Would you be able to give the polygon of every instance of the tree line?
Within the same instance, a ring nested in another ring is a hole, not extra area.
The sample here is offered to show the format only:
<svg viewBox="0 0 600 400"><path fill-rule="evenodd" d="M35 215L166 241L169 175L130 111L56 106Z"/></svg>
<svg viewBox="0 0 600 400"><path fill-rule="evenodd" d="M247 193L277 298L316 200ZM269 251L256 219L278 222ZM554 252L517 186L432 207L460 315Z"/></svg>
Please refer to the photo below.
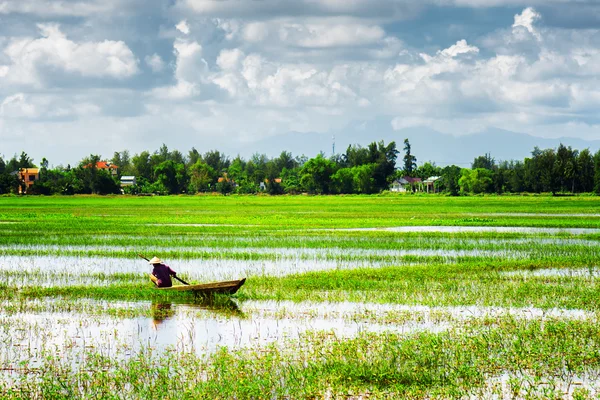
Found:
<svg viewBox="0 0 600 400"><path fill-rule="evenodd" d="M118 167L118 175L113 175L107 170L96 168L101 159L100 155L91 155L82 159L77 166L49 168L49 162L44 157L38 167L25 152L6 161L0 156L0 194L24 192L43 195L64 194L174 194L208 192L247 194L265 192L273 195L302 193L321 194L373 194L388 190L394 181L406 176L423 179L438 177L433 184L436 192L452 195L490 193L600 193L600 151L593 154L587 149L580 151L561 145L557 149L533 150L530 156L521 161L497 161L488 154L475 158L470 169L452 165L442 168L429 161L418 167L409 142L405 138L402 162L397 166L399 151L395 143L373 142L367 146L350 145L343 154L326 157L322 152L312 159L303 155L294 157L291 152L283 151L278 157L270 158L264 154L254 154L248 161L239 156L232 159L215 149L202 154L193 148L185 155L177 150L170 150L164 144L155 152L143 151L133 156L126 150L114 153L110 160L105 160ZM39 168L39 177L30 188L26 188L16 172L22 168ZM127 175L136 176L136 185L121 187L120 178ZM408 191L423 190L417 181L408 185Z"/></svg>

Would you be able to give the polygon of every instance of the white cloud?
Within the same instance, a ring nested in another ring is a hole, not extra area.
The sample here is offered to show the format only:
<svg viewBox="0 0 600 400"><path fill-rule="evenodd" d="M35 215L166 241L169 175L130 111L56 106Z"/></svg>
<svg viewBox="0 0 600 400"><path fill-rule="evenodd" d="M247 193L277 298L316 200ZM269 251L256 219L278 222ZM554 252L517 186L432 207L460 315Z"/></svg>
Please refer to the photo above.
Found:
<svg viewBox="0 0 600 400"><path fill-rule="evenodd" d="M59 25L40 24L39 27L42 38L12 39L4 49L4 53L10 61L9 65L0 66L9 82L39 86L43 85L44 75L54 70L77 74L83 77L106 77L122 79L135 75L138 71L137 60L132 52L123 41L82 42L78 43L68 39L60 30Z"/></svg>
<svg viewBox="0 0 600 400"><path fill-rule="evenodd" d="M35 107L27 101L25 93L17 93L17 94L6 97L3 101L0 106L0 115L4 118L22 118L33 117L37 116L37 112Z"/></svg>
<svg viewBox="0 0 600 400"><path fill-rule="evenodd" d="M302 132L341 128L353 120L388 115L399 116L392 121L395 128L426 126L448 133L469 132L491 126L533 132L539 126L545 133L582 129L589 134L593 131L600 99L600 84L595 78L600 72L600 29L553 28L557 15L545 15L546 24L539 22L542 0L533 0L526 5L516 0L427 0L420 5L406 0L267 0L257 1L233 0L179 0L174 7L147 10L130 20L102 8L115 8L116 0L88 0L56 1L42 0L0 1L3 22L12 17L0 42L0 143L13 133L41 130L32 141L43 143L43 136L65 132L64 144L85 125L99 124L92 130L118 132L111 151L129 148L132 152L160 146L167 132L180 131L169 136L169 148L191 147L190 138L198 138L202 144L237 143L292 130ZM421 26L431 26L428 15L422 14L423 25L411 24L411 32L401 23L423 4L480 7L479 13L489 19L494 11L484 9L493 6L517 6L521 13L507 15L502 28L478 37L482 25L471 29L472 12L460 16L461 30L453 30L444 37L437 30L425 31ZM46 15L83 15L96 8L101 17L58 18L64 25L40 25L41 35L32 37L30 17L10 13L26 12L42 16L33 9L39 5L54 8ZM143 66L157 75L141 74L136 80L123 79L137 74L139 62L125 42L144 50ZM128 97L109 89L99 89L93 98L86 95L93 86L105 85L105 78L131 92ZM172 54L164 55L165 39L173 43ZM81 8L68 14L67 3ZM124 0L128 5L141 0ZM439 46L451 38L451 45ZM428 38L423 46L420 38Z"/></svg>
<svg viewBox="0 0 600 400"><path fill-rule="evenodd" d="M202 84L208 83L208 76L209 70L207 62L202 56L202 47L197 41L176 39L173 45L176 62L174 76L177 82L174 86L156 88L152 91L155 96L160 98L175 99L184 99L193 97L200 94Z"/></svg>
<svg viewBox="0 0 600 400"><path fill-rule="evenodd" d="M223 49L220 53L218 57L216 62L219 67L224 70L230 70L239 69L243 56L244 58L244 53L239 49Z"/></svg>
<svg viewBox="0 0 600 400"><path fill-rule="evenodd" d="M266 23L260 22L253 22L246 25L243 30L243 37L246 41L254 43L263 41L267 37L269 33L268 27Z"/></svg>
<svg viewBox="0 0 600 400"><path fill-rule="evenodd" d="M520 14L515 15L514 19L514 23L512 26L513 30L513 34L517 35L520 27L524 28L531 34L539 40L541 40L541 35L536 31L534 27L534 23L541 18L541 15L535 11L532 7L528 7Z"/></svg>
<svg viewBox="0 0 600 400"><path fill-rule="evenodd" d="M188 25L186 20L182 20L176 25L176 29L182 33L186 35L188 35L190 34L190 30L189 25Z"/></svg>
<svg viewBox="0 0 600 400"><path fill-rule="evenodd" d="M378 26L358 24L359 23L333 24L323 23L317 24L313 23L305 24L294 23L292 24L284 24L279 30L279 34L282 41L294 45L305 47L325 48L329 47L346 46L358 46L376 43L384 38L385 34L384 30Z"/></svg>
<svg viewBox="0 0 600 400"><path fill-rule="evenodd" d="M240 27L238 21L216 18L213 20L215 25L225 33L226 40L233 40L237 35Z"/></svg>
<svg viewBox="0 0 600 400"><path fill-rule="evenodd" d="M94 104L87 99L83 99L78 96L74 99L68 99L52 94L40 94L33 95L20 92L6 97L0 105L0 117L7 119L44 120L71 119L82 117L87 117L101 113L100 107Z"/></svg>
<svg viewBox="0 0 600 400"><path fill-rule="evenodd" d="M456 42L456 44L448 48L441 51L440 53L444 56L451 57L455 57L461 54L478 53L479 49L477 47L468 45L465 39Z"/></svg>
<svg viewBox="0 0 600 400"><path fill-rule="evenodd" d="M9 14L14 13L31 14L47 16L88 16L100 13L105 13L114 10L115 3L112 1L73 1L49 0L0 0L0 14Z"/></svg>
<svg viewBox="0 0 600 400"><path fill-rule="evenodd" d="M154 53L154 54L150 56L146 56L144 60L145 60L146 63L151 69L154 73L160 72L163 70L165 65L163 60L162 59L158 54Z"/></svg>
<svg viewBox="0 0 600 400"><path fill-rule="evenodd" d="M175 76L178 80L183 81L194 82L201 81L202 76L207 72L208 66L206 62L202 57L202 47L197 41L192 41L176 40L174 44L174 52L177 58L176 65Z"/></svg>

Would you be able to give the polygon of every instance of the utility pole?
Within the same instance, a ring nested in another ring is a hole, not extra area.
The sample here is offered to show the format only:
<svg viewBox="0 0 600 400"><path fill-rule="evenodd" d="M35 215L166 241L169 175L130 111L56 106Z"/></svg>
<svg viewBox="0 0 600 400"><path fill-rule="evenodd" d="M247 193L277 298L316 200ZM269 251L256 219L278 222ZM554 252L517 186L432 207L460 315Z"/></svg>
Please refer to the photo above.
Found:
<svg viewBox="0 0 600 400"><path fill-rule="evenodd" d="M335 135L332 135L332 156L335 156Z"/></svg>

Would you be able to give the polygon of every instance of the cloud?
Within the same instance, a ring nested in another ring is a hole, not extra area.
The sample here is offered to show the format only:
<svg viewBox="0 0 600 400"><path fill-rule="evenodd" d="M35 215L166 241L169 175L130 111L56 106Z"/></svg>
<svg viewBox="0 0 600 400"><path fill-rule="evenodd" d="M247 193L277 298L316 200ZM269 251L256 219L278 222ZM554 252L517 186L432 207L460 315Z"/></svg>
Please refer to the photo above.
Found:
<svg viewBox="0 0 600 400"><path fill-rule="evenodd" d="M230 20L218 18L214 18L213 20L216 26L225 33L225 39L230 41L234 39L237 35L240 28L239 26L239 22L235 20Z"/></svg>
<svg viewBox="0 0 600 400"><path fill-rule="evenodd" d="M142 0L0 1L3 26L0 39L0 143L16 132L36 132L35 138L23 135L36 144L64 134L65 147L87 125L95 125L92 132L110 131L116 148L98 142L94 146L111 151L129 148L132 152L160 146L168 132L169 148L190 148L194 140L211 147L230 143L234 152L236 144L294 130L300 132L340 129L351 121L395 117L393 127L426 126L449 133L461 133L493 126L521 131L568 132L568 127L593 133L600 96L600 29L552 26L551 16L574 6L560 1L474 0L299 0L295 2L284 0L174 0L159 7L144 7L132 12ZM444 23L450 20L462 29L445 30ZM595 9L590 1L575 3L591 10ZM32 21L61 21L37 26Z"/></svg>
<svg viewBox="0 0 600 400"><path fill-rule="evenodd" d="M453 45L446 49L445 49L438 53L447 57L455 57L461 54L478 53L479 49L477 47L468 45L465 39L460 40Z"/></svg>
<svg viewBox="0 0 600 400"><path fill-rule="evenodd" d="M376 43L385 37L385 32L381 27L373 25L367 25L356 23L337 24L323 23L318 24L314 23L305 24L295 23L282 25L279 30L279 35L282 42L302 47L325 48L343 46L359 46Z"/></svg>
<svg viewBox="0 0 600 400"><path fill-rule="evenodd" d="M197 41L177 40L173 44L175 54L177 58L176 64L175 75L176 79L180 81L196 82L200 82L205 74L208 68L206 61L202 57L202 47Z"/></svg>
<svg viewBox="0 0 600 400"><path fill-rule="evenodd" d="M208 83L207 78L209 71L208 65L206 61L202 56L202 47L198 42L191 40L176 39L173 45L173 51L176 58L174 76L177 84L166 87L160 87L153 90L153 94L159 98L174 99L184 99L194 97L200 94L202 84Z"/></svg>
<svg viewBox="0 0 600 400"><path fill-rule="evenodd" d="M75 16L77 17L93 15L99 13L105 13L114 9L114 2L108 1L71 1L49 0L0 0L0 14L10 14L14 13L42 15L47 16Z"/></svg>
<svg viewBox="0 0 600 400"><path fill-rule="evenodd" d="M376 18L384 20L404 20L412 17L419 11L424 8L422 4L412 1L404 0L300 0L292 2L285 0L264 0L259 2L230 0L177 0L174 8L180 10L181 15L192 13L203 16L209 16L221 18L229 18L272 19L282 17L318 17L351 16L363 18ZM431 0L432 4L439 0Z"/></svg>
<svg viewBox="0 0 600 400"><path fill-rule="evenodd" d="M158 54L154 53L154 54L150 56L146 56L144 59L145 63L150 67L153 72L157 73L163 71L163 70L165 66L164 62L160 56Z"/></svg>
<svg viewBox="0 0 600 400"><path fill-rule="evenodd" d="M534 27L534 23L541 18L541 15L535 11L532 7L528 7L520 14L515 15L514 19L514 23L512 26L513 30L513 34L518 35L519 28L524 28L531 34L539 40L541 40L541 35L536 31Z"/></svg>
<svg viewBox="0 0 600 400"><path fill-rule="evenodd" d="M182 20L176 25L176 29L182 33L186 35L190 34L190 29L188 25L186 20Z"/></svg>
<svg viewBox="0 0 600 400"><path fill-rule="evenodd" d="M125 79L138 73L138 62L134 55L124 42L107 40L100 42L75 42L67 38L60 30L59 25L49 24L39 24L38 27L42 37L36 39L30 38L12 39L2 51L10 62L6 65L0 66L3 71L4 78L13 83L40 86L50 83L46 76L53 71L57 71L69 74L74 74L84 77Z"/></svg>
<svg viewBox="0 0 600 400"><path fill-rule="evenodd" d="M258 22L253 22L246 25L243 30L243 37L246 41L254 43L263 41L267 37L269 33L268 27L266 23Z"/></svg>
<svg viewBox="0 0 600 400"><path fill-rule="evenodd" d="M7 120L54 121L63 120L71 120L82 117L89 117L101 113L101 108L90 101L79 96L75 99L66 99L55 95L49 94L33 95L19 92L6 97L0 104L0 118Z"/></svg>
<svg viewBox="0 0 600 400"><path fill-rule="evenodd" d="M223 49L220 53L218 57L216 62L219 67L223 70L233 70L238 69L245 54L239 49Z"/></svg>
<svg viewBox="0 0 600 400"><path fill-rule="evenodd" d="M22 93L18 93L11 96L6 97L0 105L0 115L4 118L12 118L33 117L38 115L34 106L26 101L26 96Z"/></svg>

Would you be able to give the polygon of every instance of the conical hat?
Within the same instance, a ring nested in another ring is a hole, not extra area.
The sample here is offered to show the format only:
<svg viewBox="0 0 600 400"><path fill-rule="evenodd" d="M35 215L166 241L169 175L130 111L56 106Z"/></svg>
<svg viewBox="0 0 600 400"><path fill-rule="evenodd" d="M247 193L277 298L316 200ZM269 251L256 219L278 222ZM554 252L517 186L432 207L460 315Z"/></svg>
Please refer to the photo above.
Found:
<svg viewBox="0 0 600 400"><path fill-rule="evenodd" d="M161 260L157 257L156 256L152 258L149 262L149 264L162 264L162 260Z"/></svg>

